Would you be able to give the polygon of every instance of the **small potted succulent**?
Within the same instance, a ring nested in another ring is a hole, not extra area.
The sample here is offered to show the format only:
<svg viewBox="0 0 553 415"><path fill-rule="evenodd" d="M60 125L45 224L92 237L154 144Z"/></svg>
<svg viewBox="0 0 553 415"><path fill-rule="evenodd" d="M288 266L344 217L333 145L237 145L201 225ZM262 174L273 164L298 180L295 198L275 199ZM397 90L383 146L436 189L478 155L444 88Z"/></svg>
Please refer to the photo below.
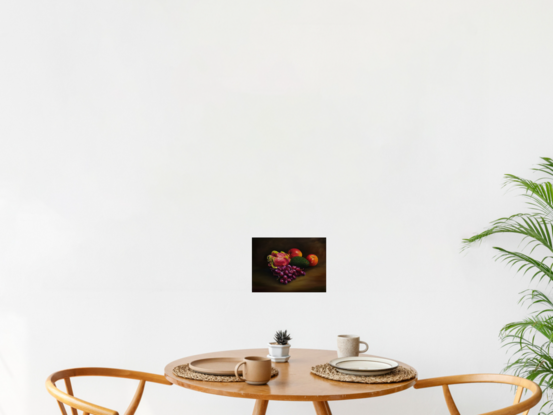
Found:
<svg viewBox="0 0 553 415"><path fill-rule="evenodd" d="M289 357L289 350L291 346L288 342L292 339L289 333L285 330L286 331L277 331L274 336L275 341L268 344L270 356L276 358L285 358Z"/></svg>

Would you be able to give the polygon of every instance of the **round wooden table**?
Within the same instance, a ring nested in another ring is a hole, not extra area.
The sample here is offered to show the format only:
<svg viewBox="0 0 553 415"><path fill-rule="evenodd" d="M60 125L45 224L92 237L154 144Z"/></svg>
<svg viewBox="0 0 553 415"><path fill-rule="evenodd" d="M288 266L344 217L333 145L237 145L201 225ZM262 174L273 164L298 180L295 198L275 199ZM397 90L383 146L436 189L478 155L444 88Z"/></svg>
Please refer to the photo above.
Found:
<svg viewBox="0 0 553 415"><path fill-rule="evenodd" d="M233 382L229 383L197 381L180 377L173 374L174 367L199 359L213 357L226 357L267 356L268 349L258 349L236 350L210 353L187 357L170 363L165 368L165 377L173 384L197 391L224 396L256 399L253 415L265 415L269 400L292 401L312 401L314 405L317 415L332 415L327 401L346 400L375 397L395 393L409 388L415 384L416 378L405 382L386 384L367 384L351 383L328 380L315 375L310 372L313 366L326 363L337 357L336 351L309 349L290 349L291 358L288 363L272 363L279 371L279 375L271 379L268 384L261 386L250 385L244 382ZM404 365L410 367L404 363L399 362Z"/></svg>

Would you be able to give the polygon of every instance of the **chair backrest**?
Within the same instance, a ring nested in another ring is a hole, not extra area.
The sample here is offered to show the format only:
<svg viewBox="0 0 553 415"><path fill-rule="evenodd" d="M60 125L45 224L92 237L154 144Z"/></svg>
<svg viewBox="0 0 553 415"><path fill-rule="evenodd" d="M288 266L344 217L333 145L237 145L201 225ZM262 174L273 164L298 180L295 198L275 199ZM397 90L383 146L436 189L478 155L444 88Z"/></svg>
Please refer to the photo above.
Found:
<svg viewBox="0 0 553 415"><path fill-rule="evenodd" d="M67 415L64 404L68 405L71 409L72 415L78 415L77 409L82 411L84 415L118 415L117 411L102 407L82 400L74 396L71 382L71 377L90 376L98 376L123 378L139 380L138 387L132 400L124 415L133 415L139 404L147 381L167 385L173 385L164 376L160 375L141 372L109 368L76 368L59 371L50 375L46 381L46 387L48 391L57 401L63 415ZM55 383L60 380L64 380L66 393L56 387Z"/></svg>
<svg viewBox="0 0 553 415"><path fill-rule="evenodd" d="M414 386L415 389L427 388L429 387L442 386L444 395L449 411L451 415L460 415L456 405L450 392L449 385L473 383L492 383L509 384L517 387L513 404L511 406L483 414L481 415L516 415L524 412L524 415L528 414L529 410L533 407L540 401L542 394L541 388L534 382L527 379L514 376L497 374L473 374L469 375L460 375L418 380ZM529 398L522 402L520 402L523 393L525 389L531 390L532 394Z"/></svg>

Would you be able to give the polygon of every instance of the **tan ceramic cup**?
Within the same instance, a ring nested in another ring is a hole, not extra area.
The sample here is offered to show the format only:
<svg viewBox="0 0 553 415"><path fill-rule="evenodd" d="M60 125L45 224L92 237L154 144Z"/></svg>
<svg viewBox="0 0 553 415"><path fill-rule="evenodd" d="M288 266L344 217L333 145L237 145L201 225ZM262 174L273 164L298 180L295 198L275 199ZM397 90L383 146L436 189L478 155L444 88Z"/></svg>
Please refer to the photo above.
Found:
<svg viewBox="0 0 553 415"><path fill-rule="evenodd" d="M271 378L271 372L272 366L270 358L257 356L248 356L235 367L235 374L238 378L246 381L246 383L253 385L265 385ZM243 373L244 377L242 379L239 374L239 368L244 364Z"/></svg>
<svg viewBox="0 0 553 415"><path fill-rule="evenodd" d="M369 345L365 342L360 340L360 337L356 335L339 335L337 338L337 353L339 358L344 357L358 356L360 352L361 353L365 353L369 349ZM363 344L367 347L363 350L360 350L360 344Z"/></svg>

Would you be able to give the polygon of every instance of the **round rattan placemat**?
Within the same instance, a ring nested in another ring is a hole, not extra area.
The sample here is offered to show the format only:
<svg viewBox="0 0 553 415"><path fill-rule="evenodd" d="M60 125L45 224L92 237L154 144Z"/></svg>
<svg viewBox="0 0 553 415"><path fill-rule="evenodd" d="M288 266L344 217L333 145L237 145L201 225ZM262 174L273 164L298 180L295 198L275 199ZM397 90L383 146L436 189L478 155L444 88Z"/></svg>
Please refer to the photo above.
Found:
<svg viewBox="0 0 553 415"><path fill-rule="evenodd" d="M195 380L215 382L243 382L245 380L239 379L235 376L224 376L210 375L197 372L189 368L189 364L185 364L183 365L177 366L173 369L173 373L177 376L189 379ZM278 375L279 371L272 366L271 377Z"/></svg>
<svg viewBox="0 0 553 415"><path fill-rule="evenodd" d="M406 381L414 378L417 376L417 372L413 369L401 365L396 369L388 374L376 376L360 376L343 374L329 364L327 363L312 367L311 372L316 375L327 379L345 382L372 384L394 383Z"/></svg>

